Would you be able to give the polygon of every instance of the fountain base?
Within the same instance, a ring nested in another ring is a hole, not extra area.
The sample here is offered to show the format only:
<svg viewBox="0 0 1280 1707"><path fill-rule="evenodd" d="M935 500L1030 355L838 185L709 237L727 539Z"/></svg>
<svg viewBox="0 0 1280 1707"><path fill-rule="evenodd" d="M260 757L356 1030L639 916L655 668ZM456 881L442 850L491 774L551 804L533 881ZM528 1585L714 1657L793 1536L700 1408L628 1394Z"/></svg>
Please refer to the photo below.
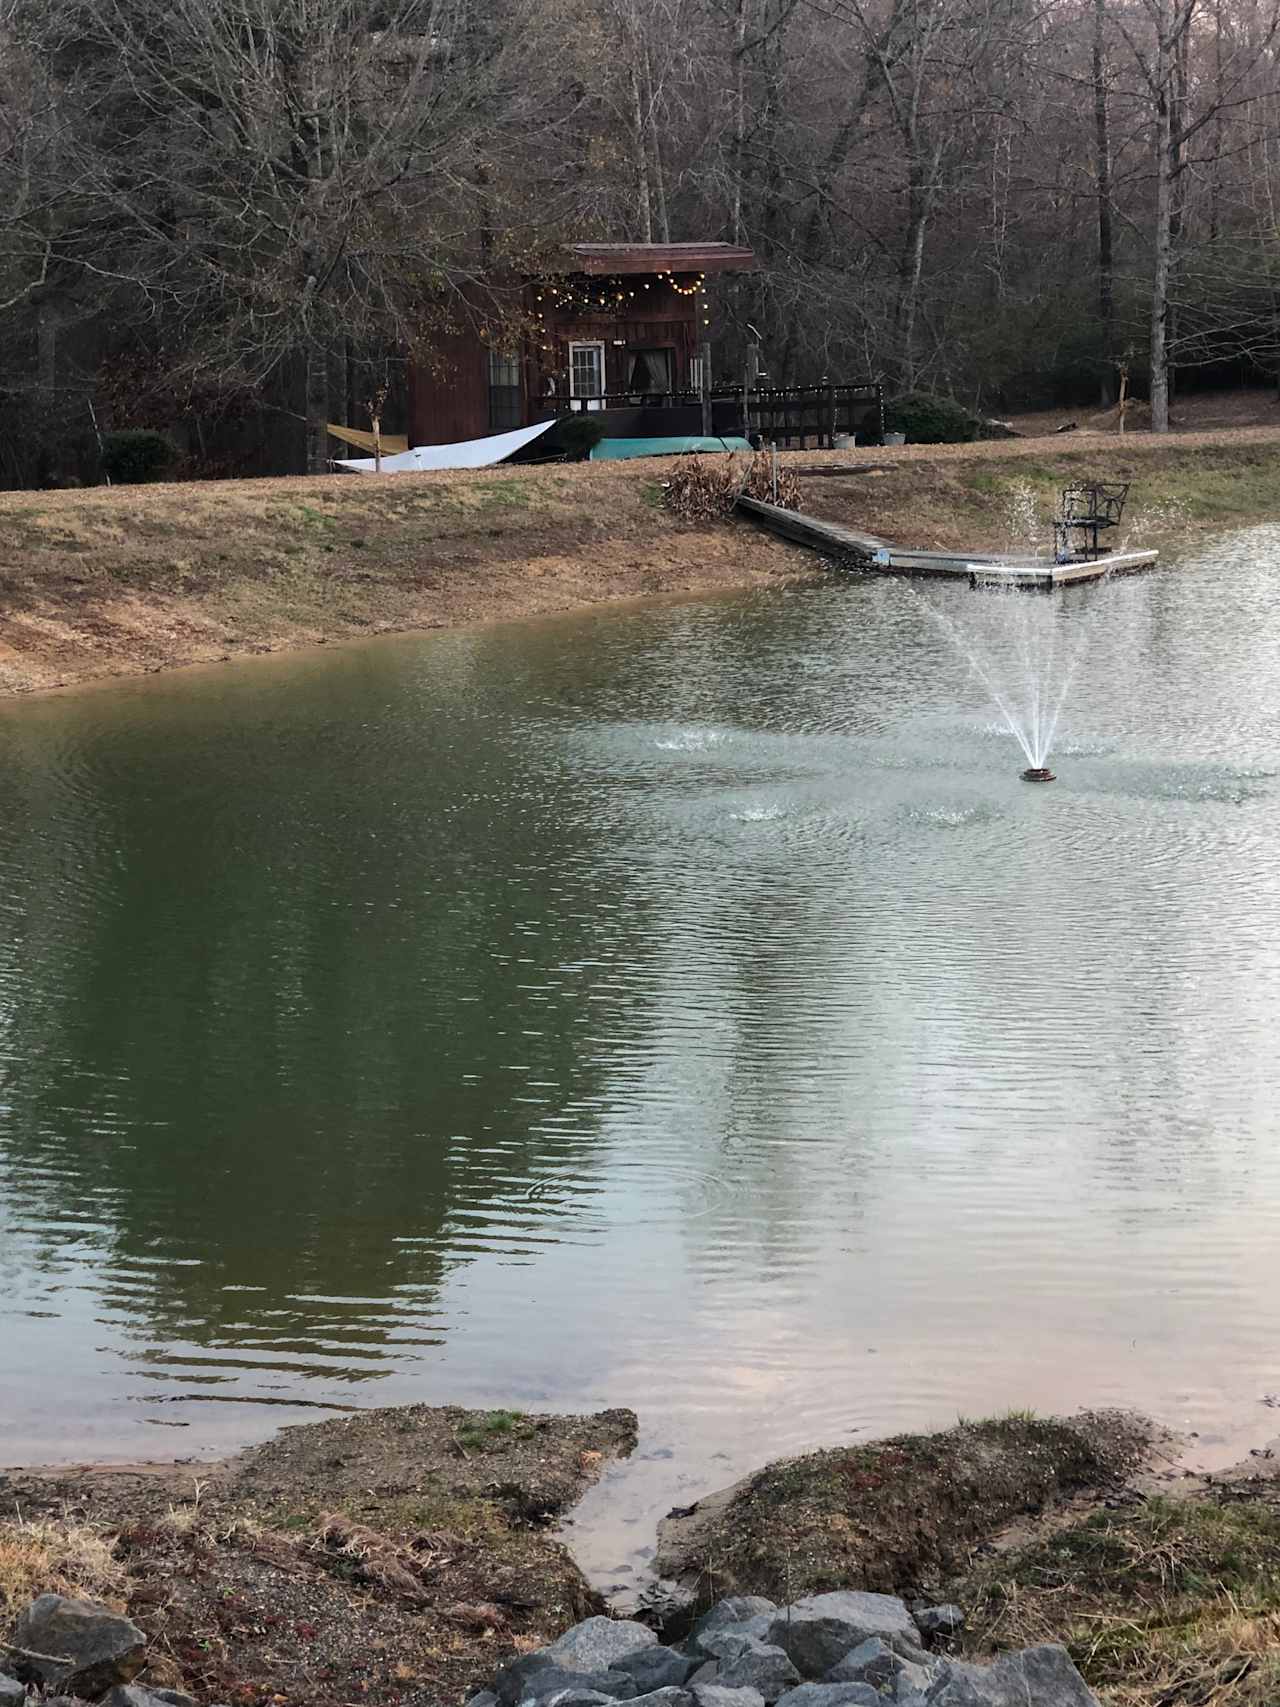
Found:
<svg viewBox="0 0 1280 1707"><path fill-rule="evenodd" d="M1021 773L1021 779L1028 782L1041 783L1047 783L1056 780L1055 774L1046 767L1033 767L1025 770Z"/></svg>

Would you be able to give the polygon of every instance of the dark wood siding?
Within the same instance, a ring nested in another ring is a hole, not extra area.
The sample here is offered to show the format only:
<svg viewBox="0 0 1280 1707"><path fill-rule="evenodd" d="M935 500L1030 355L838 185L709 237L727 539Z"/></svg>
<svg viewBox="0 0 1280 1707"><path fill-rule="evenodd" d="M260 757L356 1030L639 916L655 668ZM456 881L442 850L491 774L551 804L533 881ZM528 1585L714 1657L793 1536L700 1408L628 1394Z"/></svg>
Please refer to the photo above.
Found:
<svg viewBox="0 0 1280 1707"><path fill-rule="evenodd" d="M476 330L468 327L433 338L431 353L409 364L409 438L411 446L450 443L484 436L489 430L488 353Z"/></svg>

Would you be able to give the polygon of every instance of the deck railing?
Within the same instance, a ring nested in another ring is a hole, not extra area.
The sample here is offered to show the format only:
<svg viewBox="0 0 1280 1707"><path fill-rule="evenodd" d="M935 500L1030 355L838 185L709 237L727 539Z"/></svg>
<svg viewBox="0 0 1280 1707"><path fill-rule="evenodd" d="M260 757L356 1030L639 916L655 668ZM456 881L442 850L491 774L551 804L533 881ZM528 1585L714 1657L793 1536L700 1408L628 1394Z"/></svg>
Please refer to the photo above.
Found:
<svg viewBox="0 0 1280 1707"><path fill-rule="evenodd" d="M879 441L884 432L883 393L879 384L865 382L752 389L746 402L747 422L743 419L744 395L741 387L713 387L707 396L719 420L723 420L726 404L736 404L734 431L741 433L746 425L749 433L780 446L831 448L838 436L858 437L863 443ZM643 392L607 393L595 398L547 398L542 401L558 414L614 409L698 407L703 400L702 394L691 389L657 393Z"/></svg>

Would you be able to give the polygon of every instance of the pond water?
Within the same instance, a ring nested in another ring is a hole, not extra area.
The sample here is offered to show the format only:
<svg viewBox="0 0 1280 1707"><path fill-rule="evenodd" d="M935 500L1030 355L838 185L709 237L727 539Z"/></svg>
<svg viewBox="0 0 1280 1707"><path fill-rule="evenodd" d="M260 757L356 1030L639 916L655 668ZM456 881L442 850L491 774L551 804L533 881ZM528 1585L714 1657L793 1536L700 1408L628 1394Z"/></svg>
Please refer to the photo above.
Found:
<svg viewBox="0 0 1280 1707"><path fill-rule="evenodd" d="M628 1580L661 1514L780 1452L1011 1407L1133 1403L1199 1435L1221 1462L1269 1435L1280 1368L1280 529L1236 535L1181 566L1032 605L1089 641L1061 722L1050 789L1020 783L1021 754L941 630L897 584L851 580L378 643L5 706L0 722L0 1461L210 1454L337 1406L454 1401L536 1408L636 1407L642 1449L590 1497L576 1529L580 1554L602 1584ZM943 612L999 629L1001 597L941 586L924 594Z"/></svg>

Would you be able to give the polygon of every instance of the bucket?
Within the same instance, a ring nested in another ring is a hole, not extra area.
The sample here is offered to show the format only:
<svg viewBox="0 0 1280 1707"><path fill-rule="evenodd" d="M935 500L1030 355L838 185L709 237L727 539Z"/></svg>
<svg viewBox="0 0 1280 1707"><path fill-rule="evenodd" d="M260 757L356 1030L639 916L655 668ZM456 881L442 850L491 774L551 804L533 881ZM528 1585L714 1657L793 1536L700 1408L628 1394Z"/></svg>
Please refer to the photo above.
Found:
<svg viewBox="0 0 1280 1707"><path fill-rule="evenodd" d="M894 447L906 445L906 437L905 433L899 432L886 432L883 436L883 444L887 447Z"/></svg>
<svg viewBox="0 0 1280 1707"><path fill-rule="evenodd" d="M846 450L856 447L856 434L838 433L833 436L833 449L838 450Z"/></svg>

